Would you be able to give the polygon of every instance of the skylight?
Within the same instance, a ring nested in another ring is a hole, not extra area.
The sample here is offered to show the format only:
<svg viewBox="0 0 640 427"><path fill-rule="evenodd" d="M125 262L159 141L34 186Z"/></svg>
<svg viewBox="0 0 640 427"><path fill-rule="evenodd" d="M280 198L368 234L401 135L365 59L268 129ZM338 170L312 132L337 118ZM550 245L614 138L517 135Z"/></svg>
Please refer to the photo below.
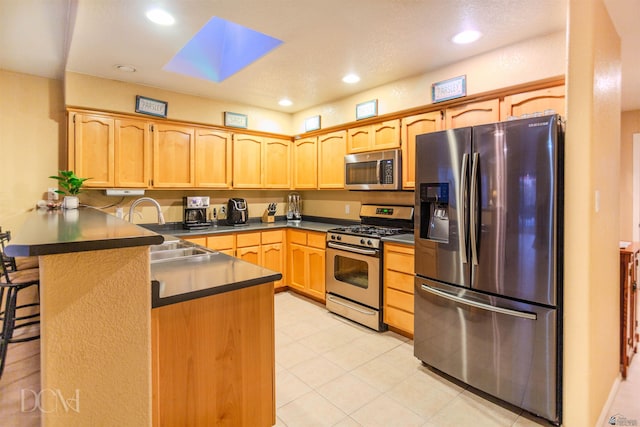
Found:
<svg viewBox="0 0 640 427"><path fill-rule="evenodd" d="M217 82L221 82L255 61L281 44L282 41L272 37L218 17L213 17L163 68L164 70Z"/></svg>

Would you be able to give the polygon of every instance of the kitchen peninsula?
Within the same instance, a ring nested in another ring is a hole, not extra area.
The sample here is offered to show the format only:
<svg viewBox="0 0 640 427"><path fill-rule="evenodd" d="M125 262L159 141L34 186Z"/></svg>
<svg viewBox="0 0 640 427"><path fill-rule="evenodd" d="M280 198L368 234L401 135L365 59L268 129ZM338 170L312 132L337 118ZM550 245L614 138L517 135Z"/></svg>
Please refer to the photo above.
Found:
<svg viewBox="0 0 640 427"><path fill-rule="evenodd" d="M7 256L40 256L41 366L41 390L54 393L41 393L42 405L49 410L41 412L42 426L83 426L104 419L115 425L159 425L175 419L230 423L234 425L272 425L275 421L273 315L273 281L280 278L281 274L218 254L212 255L210 263L222 263L227 274L224 278L215 277L219 289L199 292L177 300L165 301L163 306L153 309L149 247L163 242L164 236L91 208L83 208L76 210L47 211L39 210L26 214L22 227L14 229L12 242L6 249ZM163 404L173 393L182 393L182 403ZM209 393L195 394L204 384L206 380ZM259 368L251 354L261 354ZM61 396L67 398L67 407L59 401ZM206 365L204 372L192 368ZM185 371L173 370L181 365ZM239 273L241 284L235 283ZM206 347L215 341L216 347ZM183 415L175 411L189 411Z"/></svg>

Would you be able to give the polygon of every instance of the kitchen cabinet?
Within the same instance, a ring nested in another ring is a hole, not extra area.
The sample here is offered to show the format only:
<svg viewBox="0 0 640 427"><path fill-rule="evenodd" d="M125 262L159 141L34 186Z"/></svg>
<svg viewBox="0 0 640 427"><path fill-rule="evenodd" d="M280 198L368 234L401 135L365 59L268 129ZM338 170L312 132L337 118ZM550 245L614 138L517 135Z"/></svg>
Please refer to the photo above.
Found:
<svg viewBox="0 0 640 427"><path fill-rule="evenodd" d="M273 284L267 283L151 309L152 403L152 418L154 426L196 425L269 426L275 424L275 388L274 307Z"/></svg>
<svg viewBox="0 0 640 427"><path fill-rule="evenodd" d="M168 124L154 124L153 129L153 188L170 188L191 187L195 186L195 131L193 127Z"/></svg>
<svg viewBox="0 0 640 427"><path fill-rule="evenodd" d="M115 122L112 117L96 114L72 113L69 117L70 144L69 149L69 169L75 171L76 175L91 178L83 184L87 187L113 187L115 182L114 173Z"/></svg>
<svg viewBox="0 0 640 427"><path fill-rule="evenodd" d="M383 322L413 337L414 327L414 246L385 242L383 252Z"/></svg>
<svg viewBox="0 0 640 427"><path fill-rule="evenodd" d="M552 87L505 96L501 104L501 120L505 120L511 117L520 117L525 114L542 113L546 110L553 110L558 114L565 116L565 85Z"/></svg>
<svg viewBox="0 0 640 427"><path fill-rule="evenodd" d="M638 343L640 339L638 328L638 269L640 261L640 243L634 242L625 248L620 250L620 360L620 367L623 380L627 375L627 371L631 361L638 349Z"/></svg>
<svg viewBox="0 0 640 427"><path fill-rule="evenodd" d="M114 187L133 188L145 188L149 186L151 178L152 158L152 148L151 123L145 120L141 120L122 118L115 118L114 163Z"/></svg>
<svg viewBox="0 0 640 427"><path fill-rule="evenodd" d="M232 176L232 136L230 133L207 128L197 128L195 135L195 186L199 188L230 188Z"/></svg>
<svg viewBox="0 0 640 427"><path fill-rule="evenodd" d="M313 298L323 302L325 301L325 257L326 233L287 229L288 255L288 283L291 288Z"/></svg>
<svg viewBox="0 0 640 427"><path fill-rule="evenodd" d="M347 152L352 153L400 148L400 119L394 119L370 125L348 129L347 148Z"/></svg>
<svg viewBox="0 0 640 427"><path fill-rule="evenodd" d="M500 121L500 100L497 98L484 101L472 102L457 106L450 107L445 110L445 128L450 129L477 125L496 122Z"/></svg>
<svg viewBox="0 0 640 427"><path fill-rule="evenodd" d="M442 129L442 111L435 111L402 118L401 132L402 138L402 177L403 189L415 189L415 170L416 136L425 133L437 131Z"/></svg>
<svg viewBox="0 0 640 427"><path fill-rule="evenodd" d="M182 239L204 247L207 247L207 237L205 236L191 236L189 237L182 237Z"/></svg>
<svg viewBox="0 0 640 427"><path fill-rule="evenodd" d="M317 183L319 189L344 189L344 177L345 173L344 162L344 157L346 154L346 145L347 135L346 131L337 131L326 134L317 137L317 144L318 174Z"/></svg>
<svg viewBox="0 0 640 427"><path fill-rule="evenodd" d="M274 288L277 290L285 287L286 280L285 255L285 243L284 230L275 230L271 231L265 231L261 232L261 240L260 253L261 265L266 268L283 273L283 279L274 282Z"/></svg>
<svg viewBox="0 0 640 427"><path fill-rule="evenodd" d="M238 233L236 236L236 257L248 262L258 265L261 265L261 254L260 245L261 239L260 232L252 232L250 233Z"/></svg>
<svg viewBox="0 0 640 427"><path fill-rule="evenodd" d="M295 140L293 146L293 187L296 189L316 189L318 184L318 174L317 167L318 163L317 142L317 136Z"/></svg>
<svg viewBox="0 0 640 427"><path fill-rule="evenodd" d="M253 188L288 189L291 185L291 145L288 139L267 138L251 135L235 134L233 141L233 188Z"/></svg>

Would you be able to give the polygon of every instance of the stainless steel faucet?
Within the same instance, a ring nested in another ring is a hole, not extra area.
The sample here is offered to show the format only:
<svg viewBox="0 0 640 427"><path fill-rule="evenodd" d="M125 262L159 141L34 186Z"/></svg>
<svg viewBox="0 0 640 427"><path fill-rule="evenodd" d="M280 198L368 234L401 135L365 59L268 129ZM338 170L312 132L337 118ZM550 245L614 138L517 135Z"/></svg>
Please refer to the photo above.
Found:
<svg viewBox="0 0 640 427"><path fill-rule="evenodd" d="M161 210L161 206L155 199L148 197L143 197L136 200L131 204L129 212L129 221L133 223L133 219L134 211L135 207L141 203L146 201L154 204L157 210L158 218L158 224L165 224L165 220Z"/></svg>

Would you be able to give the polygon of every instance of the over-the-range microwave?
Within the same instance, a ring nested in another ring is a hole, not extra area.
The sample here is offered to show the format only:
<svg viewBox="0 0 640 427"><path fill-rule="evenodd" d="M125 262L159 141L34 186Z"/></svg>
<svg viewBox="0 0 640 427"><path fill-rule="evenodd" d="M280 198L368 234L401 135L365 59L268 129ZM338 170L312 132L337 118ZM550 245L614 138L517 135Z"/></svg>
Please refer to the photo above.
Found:
<svg viewBox="0 0 640 427"><path fill-rule="evenodd" d="M345 188L351 190L400 190L402 177L401 168L401 149L351 154L345 156Z"/></svg>

